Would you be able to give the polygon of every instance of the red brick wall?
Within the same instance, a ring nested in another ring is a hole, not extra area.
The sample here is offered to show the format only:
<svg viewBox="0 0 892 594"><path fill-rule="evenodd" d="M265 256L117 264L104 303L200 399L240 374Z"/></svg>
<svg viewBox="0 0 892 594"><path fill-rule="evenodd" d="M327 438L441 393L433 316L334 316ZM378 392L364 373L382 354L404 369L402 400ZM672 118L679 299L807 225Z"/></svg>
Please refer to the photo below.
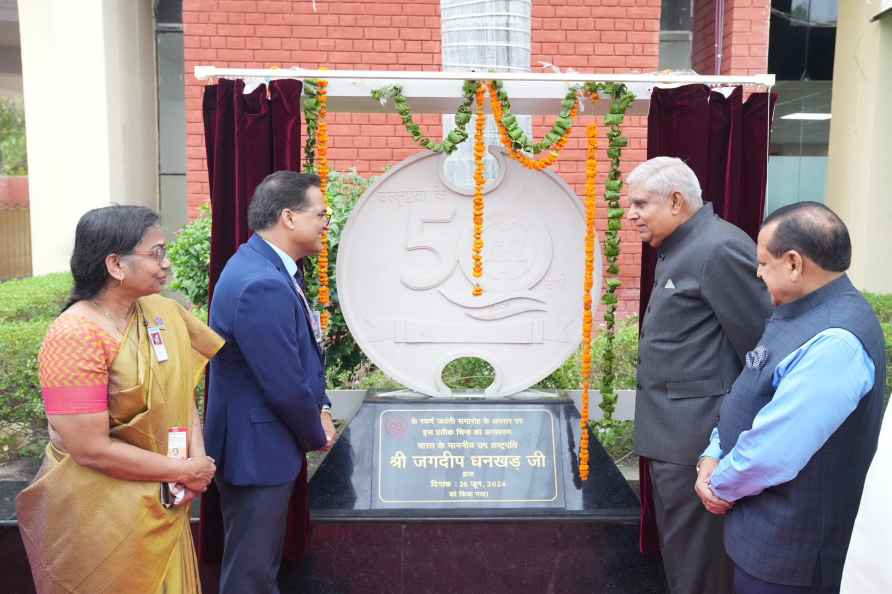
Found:
<svg viewBox="0 0 892 594"><path fill-rule="evenodd" d="M566 0L534 1L532 13L532 47L531 64L534 69L542 62L551 63L563 70L571 68L581 72L645 72L658 70L659 49L660 0L621 0L594 2ZM621 231L622 241L620 261L622 285L619 291L621 315L637 314L640 283L641 245L637 230L625 228ZM584 191L586 142L583 128L579 127L565 148L555 169L581 196ZM646 117L631 117L626 120L624 132L631 140L623 155L623 168L626 173L646 158ZM547 132L553 117L534 117L534 136L540 137ZM599 197L606 172L606 149L601 148L600 154ZM602 204L597 214L596 224L601 237L606 229L606 213ZM580 119L580 126L587 126L593 118L585 116ZM606 147L606 141L602 133L600 147Z"/></svg>
<svg viewBox="0 0 892 594"><path fill-rule="evenodd" d="M183 0L183 13L185 63L187 135L187 194L190 216L194 216L197 207L208 200L209 191L207 178L201 108L202 83L193 77L194 65L207 64L223 67L289 67L382 70L440 70L441 57L440 40L439 0L422 0L343 2L332 0L317 0L315 13L311 0ZM392 114L335 113L330 115L330 156L334 169L342 170L354 167L363 175L380 174L388 164L396 163L419 150L402 127L401 119ZM424 115L420 120L427 134L437 137L441 132L439 115Z"/></svg>
<svg viewBox="0 0 892 594"><path fill-rule="evenodd" d="M759 74L767 72L769 31L771 0L730 0L726 6L725 19L725 45L722 70L724 74Z"/></svg>
<svg viewBox="0 0 892 594"><path fill-rule="evenodd" d="M315 13L310 0L183 0L185 58L188 168L187 187L190 214L209 198L201 114L201 83L192 76L195 64L210 64L222 67L317 67L386 70L439 70L441 66L439 0L353 1L317 0ZM583 72L646 72L658 69L660 0L533 0L531 65L536 69L540 61ZM354 167L363 175L380 174L388 164L395 163L418 151L395 115L332 113L330 157L336 170ZM725 72L764 72L767 64L767 29L769 0L727 0ZM639 288L640 244L636 231L624 228L621 262L620 312L624 314L637 312ZM579 128L569 142L556 169L580 195L584 187L585 136ZM646 117L628 118L625 132L631 141L624 154L624 171L629 170L646 157ZM440 116L431 114L420 117L426 133L434 138L441 134ZM547 130L551 117L535 117L534 133L538 138ZM607 222L602 208L597 217L599 229L603 230ZM712 4L711 0L696 0L697 6ZM580 124L587 125L591 117L582 117ZM695 34L695 46L703 39ZM606 164L604 150L599 157Z"/></svg>

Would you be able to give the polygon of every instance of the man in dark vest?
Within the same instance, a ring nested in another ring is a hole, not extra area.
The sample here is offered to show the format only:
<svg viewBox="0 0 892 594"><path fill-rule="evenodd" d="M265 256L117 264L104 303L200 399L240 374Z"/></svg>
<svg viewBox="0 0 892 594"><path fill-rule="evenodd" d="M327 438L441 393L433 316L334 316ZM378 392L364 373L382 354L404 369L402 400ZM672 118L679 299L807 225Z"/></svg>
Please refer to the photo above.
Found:
<svg viewBox="0 0 892 594"><path fill-rule="evenodd" d="M670 594L729 594L732 590L733 568L722 547L722 519L705 511L690 489L694 468L718 416L720 403L742 368L745 354L754 347L771 311L769 296L755 275L755 243L742 230L716 216L710 204L703 204L699 182L693 171L678 158L658 157L639 165L630 175L628 220L637 226L642 240L659 250L653 290L641 327L635 422L636 453L649 459L654 509Z"/></svg>
<svg viewBox="0 0 892 594"><path fill-rule="evenodd" d="M848 229L835 213L819 203L803 202L780 208L767 218L757 239L758 275L766 284L777 309L768 322L757 347L747 354L746 366L722 404L719 423L701 460L695 489L708 511L725 515L725 547L735 566L735 586L738 594L838 593L845 558L867 470L876 449L882 413L885 378L884 337L874 312L845 274L852 256Z"/></svg>

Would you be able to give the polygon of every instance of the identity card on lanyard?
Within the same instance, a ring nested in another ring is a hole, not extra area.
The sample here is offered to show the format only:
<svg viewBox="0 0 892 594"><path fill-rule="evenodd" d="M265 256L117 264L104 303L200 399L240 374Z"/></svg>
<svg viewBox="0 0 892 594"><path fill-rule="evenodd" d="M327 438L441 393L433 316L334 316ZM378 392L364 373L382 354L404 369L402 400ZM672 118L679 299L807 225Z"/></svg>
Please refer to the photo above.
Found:
<svg viewBox="0 0 892 594"><path fill-rule="evenodd" d="M156 358L159 363L166 361L169 357L164 342L163 337L161 333L162 327L157 325L146 327L149 339Z"/></svg>

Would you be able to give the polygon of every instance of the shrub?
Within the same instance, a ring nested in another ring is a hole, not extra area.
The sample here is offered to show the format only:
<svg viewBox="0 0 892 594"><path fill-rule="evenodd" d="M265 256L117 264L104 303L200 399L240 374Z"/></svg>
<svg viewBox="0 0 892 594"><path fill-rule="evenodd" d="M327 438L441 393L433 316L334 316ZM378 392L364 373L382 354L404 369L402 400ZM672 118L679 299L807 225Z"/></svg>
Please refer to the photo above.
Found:
<svg viewBox="0 0 892 594"><path fill-rule="evenodd" d="M616 334L613 347L614 351L614 370L615 376L614 387L618 389L634 389L637 384L638 350L638 316L630 316L630 317L617 322ZM606 347L606 336L601 332L594 341L592 350L593 386L598 387L598 379L602 373L600 368L603 352Z"/></svg>
<svg viewBox="0 0 892 594"><path fill-rule="evenodd" d="M57 273L43 276L8 281L0 283L0 322L23 321L38 319L52 319L58 315L67 298L72 286L72 279L70 273Z"/></svg>
<svg viewBox="0 0 892 594"><path fill-rule="evenodd" d="M3 355L0 359L0 444L5 451L0 452L0 460L9 457L38 454L44 445L46 423L40 388L36 356L48 327L52 320L44 318L31 321L17 321L0 323L0 351Z"/></svg>
<svg viewBox="0 0 892 594"><path fill-rule="evenodd" d="M209 205L203 205L199 217L182 228L177 234L176 238L171 244L168 251L174 274L170 289L181 292L197 308L206 312L208 301L208 286L210 255L211 219Z"/></svg>
<svg viewBox="0 0 892 594"><path fill-rule="evenodd" d="M881 323L892 323L892 294L879 294L864 292L863 295L873 308Z"/></svg>
<svg viewBox="0 0 892 594"><path fill-rule="evenodd" d="M67 272L0 283L0 393L0 459L21 455L37 455L42 451L45 441L46 424L37 369L37 355L48 327L59 313L70 292L72 280Z"/></svg>
<svg viewBox="0 0 892 594"><path fill-rule="evenodd" d="M884 334L886 346L886 373L885 396L887 403L892 393L892 294L877 294L866 292L863 294L866 300L870 303L876 314L881 324Z"/></svg>
<svg viewBox="0 0 892 594"><path fill-rule="evenodd" d="M0 175L19 176L27 175L27 162L24 107L21 100L5 97L0 97Z"/></svg>
<svg viewBox="0 0 892 594"><path fill-rule="evenodd" d="M445 384L455 391L470 390L484 390L495 380L495 371L491 364L482 359L474 357L462 357L449 362L442 371L442 378Z"/></svg>
<svg viewBox="0 0 892 594"><path fill-rule="evenodd" d="M331 316L326 342L326 353L327 361L326 372L328 387L348 387L357 383L360 379L359 374L368 374L370 364L350 333L340 309L336 278L336 274L329 274L329 283L331 304L329 309ZM332 217L329 227L329 241L331 270L336 270L340 238L350 213L357 202L369 186L376 179L363 177L354 170L346 172L333 172L330 176L327 196L332 212ZM312 302L317 303L318 289L318 277L316 273L316 258L304 261L304 268L308 297Z"/></svg>

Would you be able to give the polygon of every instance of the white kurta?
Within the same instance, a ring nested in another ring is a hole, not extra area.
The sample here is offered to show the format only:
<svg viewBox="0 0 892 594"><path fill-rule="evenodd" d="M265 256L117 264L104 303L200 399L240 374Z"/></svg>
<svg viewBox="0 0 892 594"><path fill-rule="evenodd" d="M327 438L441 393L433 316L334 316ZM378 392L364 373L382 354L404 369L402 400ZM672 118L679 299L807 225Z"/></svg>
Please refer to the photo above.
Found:
<svg viewBox="0 0 892 594"><path fill-rule="evenodd" d="M890 507L892 491L892 415L886 413L880 435L878 449L869 469L843 573L840 594L892 594L892 564L890 558L892 547L892 511Z"/></svg>

